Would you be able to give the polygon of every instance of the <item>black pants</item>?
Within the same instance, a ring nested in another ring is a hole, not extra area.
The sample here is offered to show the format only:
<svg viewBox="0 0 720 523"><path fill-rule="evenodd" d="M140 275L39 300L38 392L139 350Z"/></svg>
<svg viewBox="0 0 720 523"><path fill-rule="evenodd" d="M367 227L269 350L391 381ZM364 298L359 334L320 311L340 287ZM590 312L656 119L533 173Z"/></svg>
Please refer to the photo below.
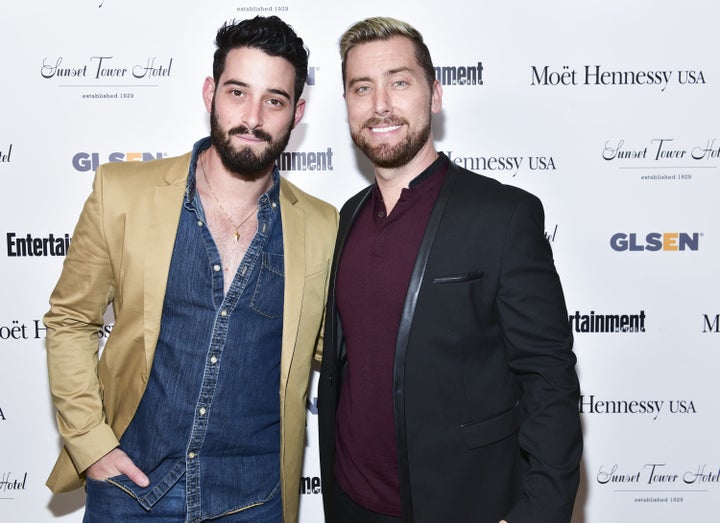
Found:
<svg viewBox="0 0 720 523"><path fill-rule="evenodd" d="M374 512L363 507L354 502L339 486L335 481L334 490L334 515L332 523L401 523L402 519Z"/></svg>

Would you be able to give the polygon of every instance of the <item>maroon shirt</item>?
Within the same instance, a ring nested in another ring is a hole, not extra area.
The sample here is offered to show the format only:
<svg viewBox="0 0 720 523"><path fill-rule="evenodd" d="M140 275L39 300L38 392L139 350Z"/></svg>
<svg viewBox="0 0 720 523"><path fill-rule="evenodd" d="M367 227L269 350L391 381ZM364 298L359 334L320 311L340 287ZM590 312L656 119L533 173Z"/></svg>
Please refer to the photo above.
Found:
<svg viewBox="0 0 720 523"><path fill-rule="evenodd" d="M393 368L397 333L410 278L425 228L449 165L448 157L441 156L403 190L389 217L377 184L373 187L371 196L359 213L349 233L338 267L336 289L336 300L347 350L347 371L343 378L343 386L337 411L336 452L335 472L339 485L356 503L375 512L401 517L401 505L393 407Z"/></svg>

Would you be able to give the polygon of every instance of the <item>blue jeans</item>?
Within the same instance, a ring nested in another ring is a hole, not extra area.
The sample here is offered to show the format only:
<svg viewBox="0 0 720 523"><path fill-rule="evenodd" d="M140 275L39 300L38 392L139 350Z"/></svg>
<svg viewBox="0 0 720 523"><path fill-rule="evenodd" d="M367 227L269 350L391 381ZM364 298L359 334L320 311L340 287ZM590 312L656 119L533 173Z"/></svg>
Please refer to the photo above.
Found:
<svg viewBox="0 0 720 523"><path fill-rule="evenodd" d="M156 523L179 523L186 522L185 479L183 476L148 512L141 506L133 496L109 482L88 479L86 483L86 507L83 523L143 523L149 521ZM280 492L278 488L275 496L266 503L236 513L218 517L211 520L203 520L223 523L280 523L282 519L282 508Z"/></svg>

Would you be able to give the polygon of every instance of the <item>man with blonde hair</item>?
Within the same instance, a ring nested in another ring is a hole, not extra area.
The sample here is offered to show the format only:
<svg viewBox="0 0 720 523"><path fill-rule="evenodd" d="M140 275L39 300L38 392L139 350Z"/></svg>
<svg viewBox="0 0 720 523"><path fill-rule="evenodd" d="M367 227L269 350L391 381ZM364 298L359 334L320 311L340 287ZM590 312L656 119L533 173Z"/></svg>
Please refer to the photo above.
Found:
<svg viewBox="0 0 720 523"><path fill-rule="evenodd" d="M542 523L569 522L578 485L582 439L577 405L579 388L564 297L544 229L543 207L536 196L458 167L434 147L430 116L441 111L443 93L422 35L409 24L389 18L369 18L350 27L340 39L344 93L353 143L374 163L375 183L349 200L342 209L331 277L319 395L321 469L326 520L333 523Z"/></svg>

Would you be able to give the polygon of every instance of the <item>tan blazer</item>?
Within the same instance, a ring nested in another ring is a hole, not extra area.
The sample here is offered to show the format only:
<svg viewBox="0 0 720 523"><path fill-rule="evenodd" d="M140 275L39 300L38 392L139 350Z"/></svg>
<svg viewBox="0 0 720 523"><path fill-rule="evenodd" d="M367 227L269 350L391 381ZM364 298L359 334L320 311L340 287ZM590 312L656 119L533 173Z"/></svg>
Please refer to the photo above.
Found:
<svg viewBox="0 0 720 523"><path fill-rule="evenodd" d="M189 154L155 161L105 164L98 168L91 193L80 216L60 278L50 298L50 309L43 319L47 329L47 355L51 394L57 411L57 423L65 445L47 483L54 493L82 487L85 469L119 444L119 439L131 421L147 384L159 333L166 283L191 159ZM285 522L296 522L299 502L299 482L303 459L307 391L313 356L320 359L322 323L331 260L337 228L337 213L334 207L307 194L281 178L280 195L285 265L285 280L280 387L281 421L281 483ZM104 312L112 304L116 322L99 359L98 332L104 324Z"/></svg>

